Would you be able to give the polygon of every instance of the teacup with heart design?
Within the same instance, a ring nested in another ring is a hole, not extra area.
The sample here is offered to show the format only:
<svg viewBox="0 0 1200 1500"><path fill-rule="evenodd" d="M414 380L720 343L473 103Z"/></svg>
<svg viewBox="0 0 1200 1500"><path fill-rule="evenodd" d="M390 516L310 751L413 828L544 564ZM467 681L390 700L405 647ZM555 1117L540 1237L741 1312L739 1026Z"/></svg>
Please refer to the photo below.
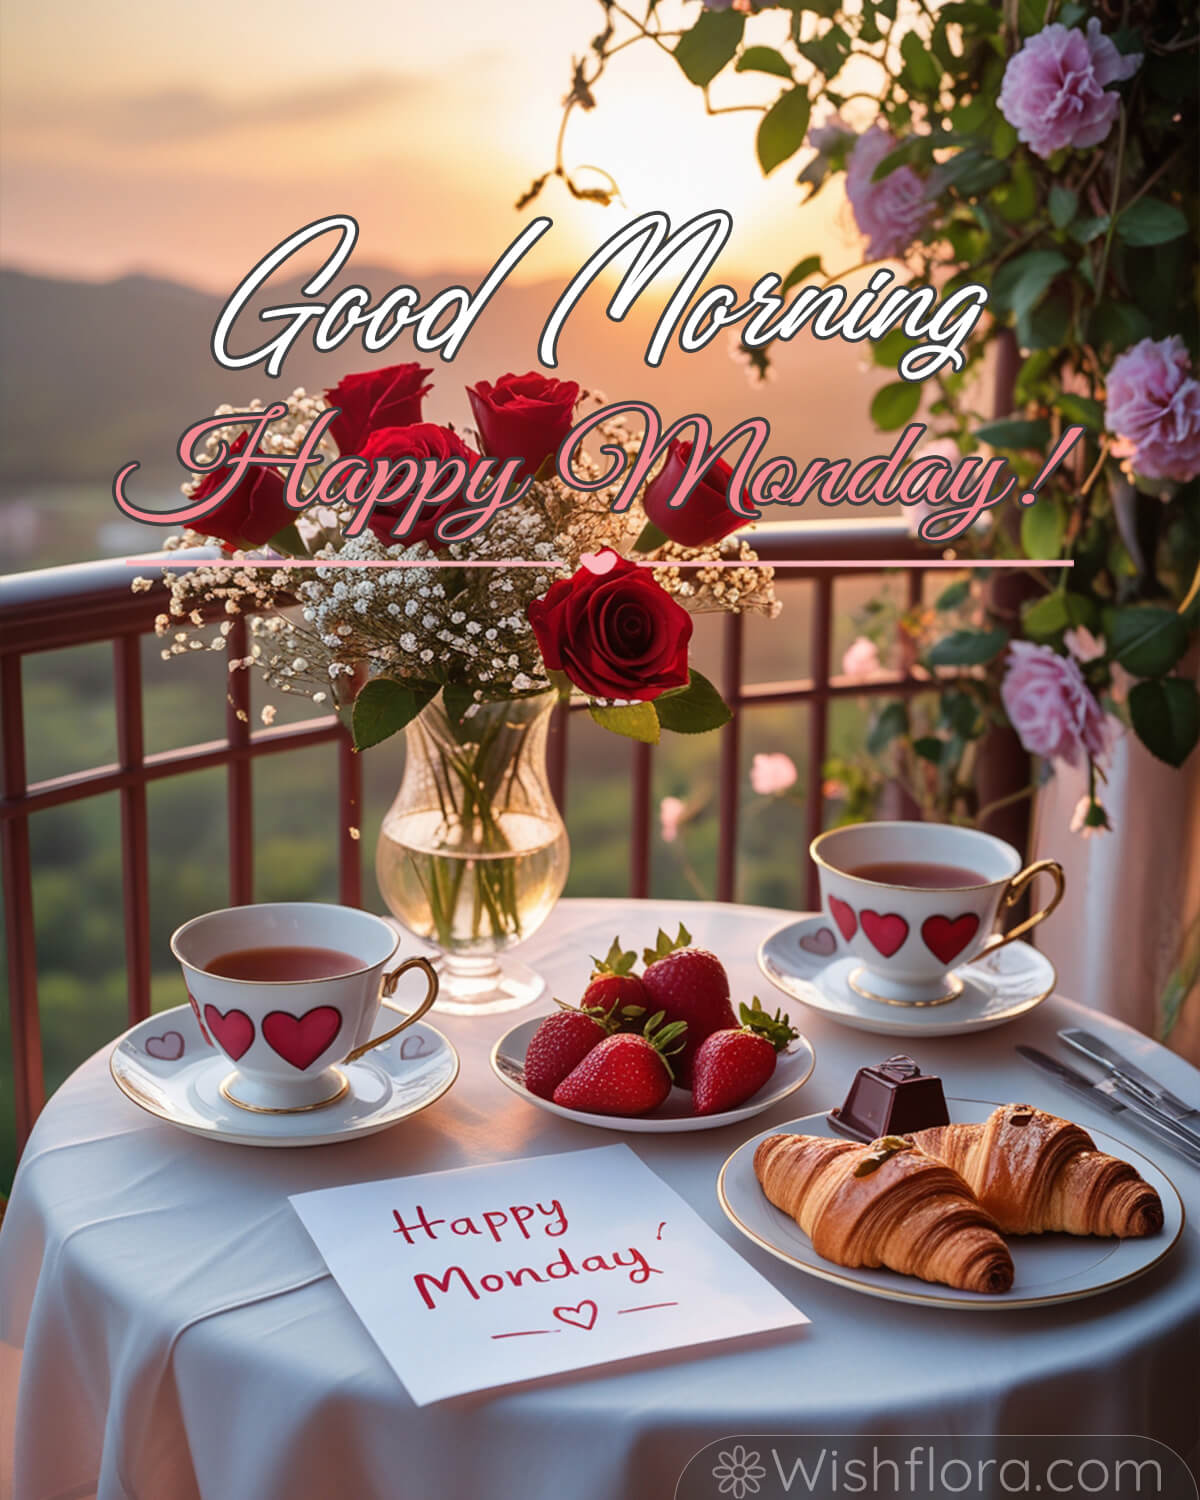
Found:
<svg viewBox="0 0 1200 1500"><path fill-rule="evenodd" d="M1024 867L1015 848L993 836L962 826L900 821L848 825L817 836L809 850L818 867L822 902L840 936L840 951L861 960L846 978L850 987L865 998L898 1005L937 1005L957 998L964 986L953 970L1020 937L1046 918L1060 902L1064 888L1063 869L1052 859ZM1043 871L1051 876L1056 887L1047 905L1002 936L994 931L1001 911L1014 905L1032 880Z"/></svg>
<svg viewBox="0 0 1200 1500"><path fill-rule="evenodd" d="M171 950L182 966L191 1001L209 1038L236 1067L219 1087L226 1100L248 1110L271 1113L310 1110L335 1101L345 1094L350 1084L338 1065L352 1062L410 1026L432 1006L438 991L437 975L425 957L413 957L389 968L401 940L396 930L380 918L358 909L317 903L291 902L242 906L209 913L186 922L171 937ZM370 1036L383 997L392 995L402 974L416 968L424 974L427 989L419 1006L381 1036Z"/></svg>

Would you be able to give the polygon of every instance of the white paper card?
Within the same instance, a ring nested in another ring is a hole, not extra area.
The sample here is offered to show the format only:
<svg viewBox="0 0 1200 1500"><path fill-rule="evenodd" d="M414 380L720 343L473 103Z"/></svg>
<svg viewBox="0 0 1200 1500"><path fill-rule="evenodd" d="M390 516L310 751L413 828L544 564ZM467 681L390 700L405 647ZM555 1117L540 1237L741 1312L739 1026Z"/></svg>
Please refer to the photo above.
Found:
<svg viewBox="0 0 1200 1500"><path fill-rule="evenodd" d="M418 1405L469 1392L630 1357L808 1323L807 1318L704 1223L690 1207L625 1145L613 1146L315 1191L289 1199L343 1292Z"/></svg>

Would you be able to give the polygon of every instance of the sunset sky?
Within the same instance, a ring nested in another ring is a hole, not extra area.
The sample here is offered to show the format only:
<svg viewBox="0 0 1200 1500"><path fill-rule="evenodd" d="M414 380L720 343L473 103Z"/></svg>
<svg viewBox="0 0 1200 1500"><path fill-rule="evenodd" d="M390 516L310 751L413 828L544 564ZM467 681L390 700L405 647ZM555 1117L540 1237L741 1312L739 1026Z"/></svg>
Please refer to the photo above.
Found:
<svg viewBox="0 0 1200 1500"><path fill-rule="evenodd" d="M93 279L146 270L215 290L227 287L291 230L329 212L350 212L361 221L360 258L420 271L488 265L536 210L557 221L521 269L529 279L561 274L620 226L623 215L660 207L678 215L718 206L733 210L738 228L726 264L742 272L785 271L835 226L830 268L854 263L857 248L826 204L798 210L794 163L763 182L752 153L756 114L706 117L701 98L671 59L644 43L613 60L592 115L576 112L567 144L570 164L600 163L619 181L625 206L609 209L575 202L556 184L520 216L512 202L550 164L571 62L600 26L601 9L593 0L456 0L438 6L382 0L207 0L203 5L144 0L46 0L36 5L8 5L0 22L0 260L25 269ZM774 97L779 81L746 75L720 83L719 103ZM688 20L697 13L693 0L676 8Z"/></svg>

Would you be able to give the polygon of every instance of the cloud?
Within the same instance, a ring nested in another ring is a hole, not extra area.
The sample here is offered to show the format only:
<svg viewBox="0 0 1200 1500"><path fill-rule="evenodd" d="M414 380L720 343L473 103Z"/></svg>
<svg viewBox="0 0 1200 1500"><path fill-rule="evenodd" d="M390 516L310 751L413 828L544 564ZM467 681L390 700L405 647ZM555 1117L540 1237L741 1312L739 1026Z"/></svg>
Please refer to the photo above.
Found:
<svg viewBox="0 0 1200 1500"><path fill-rule="evenodd" d="M394 74L371 73L249 98L226 98L203 89L175 88L128 96L27 101L15 114L14 122L32 128L84 128L94 137L122 145L211 138L249 128L322 125L365 114L383 105L409 99L428 85L424 79Z"/></svg>

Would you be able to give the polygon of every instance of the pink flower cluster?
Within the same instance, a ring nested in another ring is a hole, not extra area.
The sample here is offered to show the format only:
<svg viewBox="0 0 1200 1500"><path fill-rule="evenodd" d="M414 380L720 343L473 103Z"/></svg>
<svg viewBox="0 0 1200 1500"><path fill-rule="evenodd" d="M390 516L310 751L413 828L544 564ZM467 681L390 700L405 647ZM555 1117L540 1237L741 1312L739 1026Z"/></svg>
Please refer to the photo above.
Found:
<svg viewBox="0 0 1200 1500"><path fill-rule="evenodd" d="M1190 374L1191 360L1181 337L1175 336L1157 341L1144 339L1116 357L1107 380L1106 424L1108 429L1134 445L1133 468L1144 477L1187 481L1200 474L1200 381Z"/></svg>
<svg viewBox="0 0 1200 1500"><path fill-rule="evenodd" d="M1063 147L1082 148L1097 145L1107 137L1118 114L1119 98L1106 86L1130 78L1142 62L1142 54L1121 55L1111 40L1101 32L1099 19L1091 17L1086 33L1054 22L1030 37L1007 64L998 101L1001 113L1035 154L1044 159Z"/></svg>
<svg viewBox="0 0 1200 1500"><path fill-rule="evenodd" d="M900 257L920 234L931 212L926 183L910 165L899 166L878 181L872 180L875 168L899 143L883 126L875 124L857 140L850 155L847 168L846 189L858 228L867 240L867 255L872 260Z"/></svg>
<svg viewBox="0 0 1200 1500"><path fill-rule="evenodd" d="M1000 690L1005 710L1025 749L1033 754L1077 766L1082 753L1096 761L1103 759L1109 750L1110 732L1107 717L1085 681L1077 661L1058 654L1050 647L1017 640L1010 645L1008 667Z"/></svg>

